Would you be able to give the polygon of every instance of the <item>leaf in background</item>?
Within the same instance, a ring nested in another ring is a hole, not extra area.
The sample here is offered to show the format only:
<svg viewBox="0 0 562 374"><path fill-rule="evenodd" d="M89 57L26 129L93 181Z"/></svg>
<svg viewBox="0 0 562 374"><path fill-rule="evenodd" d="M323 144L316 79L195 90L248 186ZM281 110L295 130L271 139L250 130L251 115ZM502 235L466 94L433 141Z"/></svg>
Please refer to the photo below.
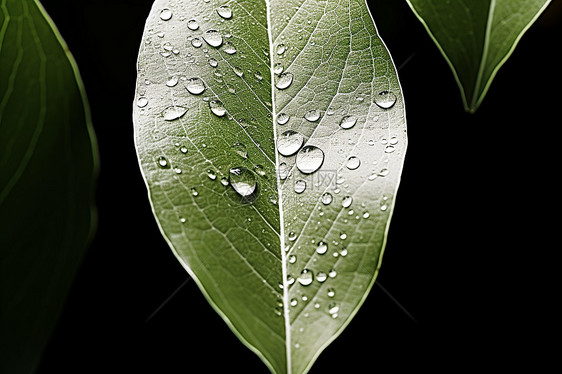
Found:
<svg viewBox="0 0 562 374"><path fill-rule="evenodd" d="M29 373L34 371L63 306L64 301L89 241L93 224L92 205L96 159L94 139L84 89L74 61L60 35L40 4L32 0L7 0L0 3L0 246L1 274L0 363L2 373Z"/></svg>
<svg viewBox="0 0 562 374"><path fill-rule="evenodd" d="M156 1L146 23L138 61L138 76L134 109L136 147L155 215L163 234L178 259L199 286L208 300L239 338L276 373L306 373L322 350L346 327L368 294L379 268L407 143L403 97L393 63L379 36L364 0L301 2L251 0L222 2L200 0Z"/></svg>
<svg viewBox="0 0 562 374"><path fill-rule="evenodd" d="M470 112L475 112L483 100L492 81L500 67L504 64L525 32L534 22L551 1L549 0L477 0L453 2L422 0L407 0L411 8L426 28L428 32L441 51L453 71L456 80L460 88L465 109Z"/></svg>

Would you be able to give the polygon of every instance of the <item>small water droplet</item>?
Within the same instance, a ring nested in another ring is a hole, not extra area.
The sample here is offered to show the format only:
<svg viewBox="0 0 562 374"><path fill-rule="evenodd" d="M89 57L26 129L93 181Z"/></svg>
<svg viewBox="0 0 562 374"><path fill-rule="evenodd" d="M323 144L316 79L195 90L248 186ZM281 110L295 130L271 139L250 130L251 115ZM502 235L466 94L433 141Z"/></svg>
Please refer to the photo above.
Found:
<svg viewBox="0 0 562 374"><path fill-rule="evenodd" d="M186 221L186 218L182 217L181 219L180 217L180 222L183 223L187 222Z"/></svg>
<svg viewBox="0 0 562 374"><path fill-rule="evenodd" d="M313 272L307 269L303 269L301 273L297 280L301 285L306 286L310 285L313 281L314 278L313 273Z"/></svg>
<svg viewBox="0 0 562 374"><path fill-rule="evenodd" d="M182 170L180 168L176 167L175 169L174 167L174 172L177 174L181 174L182 172Z"/></svg>
<svg viewBox="0 0 562 374"><path fill-rule="evenodd" d="M225 19L230 19L232 16L232 10L227 5L223 5L216 9L219 16Z"/></svg>
<svg viewBox="0 0 562 374"><path fill-rule="evenodd" d="M332 297L334 297L336 292L334 288L329 288L327 291L327 293L328 297L334 298Z"/></svg>
<svg viewBox="0 0 562 374"><path fill-rule="evenodd" d="M347 248L343 247L338 250L339 254L343 257L346 257L348 253L348 252Z"/></svg>
<svg viewBox="0 0 562 374"><path fill-rule="evenodd" d="M160 166L162 168L169 168L169 166L167 158L164 156L160 156L157 161L158 166Z"/></svg>
<svg viewBox="0 0 562 374"><path fill-rule="evenodd" d="M224 44L223 51L226 53L230 55L234 54L238 51L237 50L234 45L230 42L227 42Z"/></svg>
<svg viewBox="0 0 562 374"><path fill-rule="evenodd" d="M293 241L296 240L297 236L297 234L295 232L291 231L290 233L289 231L288 237L289 241Z"/></svg>
<svg viewBox="0 0 562 374"><path fill-rule="evenodd" d="M257 71L254 73L254 77L259 81L263 80L263 77L261 73Z"/></svg>
<svg viewBox="0 0 562 374"><path fill-rule="evenodd" d="M328 276L331 278L335 278L337 274L336 270L333 269L329 271Z"/></svg>
<svg viewBox="0 0 562 374"><path fill-rule="evenodd" d="M208 44L213 47L219 47L223 44L223 39L221 35L218 30L213 29L209 29L211 30L208 30L204 33L203 38L207 44Z"/></svg>
<svg viewBox="0 0 562 374"><path fill-rule="evenodd" d="M289 87L292 83L294 77L292 73L284 72L286 73L281 73L278 80L276 84L276 88L281 89L285 89Z"/></svg>
<svg viewBox="0 0 562 374"><path fill-rule="evenodd" d="M353 200L354 199L350 196L347 196L343 198L342 203L342 207L347 208L352 204Z"/></svg>
<svg viewBox="0 0 562 374"><path fill-rule="evenodd" d="M196 48L200 48L202 45L202 41L198 38L193 38L191 41L192 46Z"/></svg>
<svg viewBox="0 0 562 374"><path fill-rule="evenodd" d="M311 122L315 122L316 121L320 118L320 111L318 110L310 110L305 113L304 117L307 121Z"/></svg>
<svg viewBox="0 0 562 374"><path fill-rule="evenodd" d="M303 180L297 180L295 183L294 189L297 194L299 194L305 191L306 189L306 182Z"/></svg>
<svg viewBox="0 0 562 374"><path fill-rule="evenodd" d="M358 169L361 163L359 158L355 156L351 156L347 161L346 166L348 169L353 170Z"/></svg>
<svg viewBox="0 0 562 374"><path fill-rule="evenodd" d="M238 142L234 144L233 143L232 147L238 155L245 159L249 158L248 157L247 149L245 145L245 144Z"/></svg>
<svg viewBox="0 0 562 374"><path fill-rule="evenodd" d="M286 130L288 131L283 132L278 140L277 149L280 154L284 156L290 156L296 153L302 146L304 141L304 137L299 133L295 131L291 130Z"/></svg>
<svg viewBox="0 0 562 374"><path fill-rule="evenodd" d="M290 305L294 307L294 305L295 307L298 303L297 299L293 298L290 301Z"/></svg>
<svg viewBox="0 0 562 374"><path fill-rule="evenodd" d="M320 241L317 246L316 251L318 254L322 254L321 255L326 253L328 249L328 244L322 241Z"/></svg>
<svg viewBox="0 0 562 374"><path fill-rule="evenodd" d="M320 271L316 274L316 278L318 282L322 283L327 280L327 274L321 271Z"/></svg>
<svg viewBox="0 0 562 374"><path fill-rule="evenodd" d="M211 100L210 102L209 100L209 105L211 112L215 115L219 117L223 117L226 113L226 109L221 101L217 100Z"/></svg>
<svg viewBox="0 0 562 374"><path fill-rule="evenodd" d="M370 213L368 212L366 212L363 214L363 218L364 218L366 219L370 217Z"/></svg>
<svg viewBox="0 0 562 374"><path fill-rule="evenodd" d="M188 109L180 106L172 106L167 108L162 112L165 121L170 121L176 120L182 117L186 113Z"/></svg>
<svg viewBox="0 0 562 374"><path fill-rule="evenodd" d="M165 21L167 21L171 19L173 14L171 10L167 8L166 8L162 10L160 14L160 18Z"/></svg>
<svg viewBox="0 0 562 374"><path fill-rule="evenodd" d="M255 175L253 172L243 167L237 167L229 169L229 180L230 184L234 189L237 193L243 197L249 197L256 191L257 183Z"/></svg>
<svg viewBox="0 0 562 374"><path fill-rule="evenodd" d="M381 108L384 109L388 109L392 108L395 104L397 100L397 99L396 95L392 92L388 91L381 91L381 92L376 95L375 94L374 100L375 104Z"/></svg>
<svg viewBox="0 0 562 374"><path fill-rule="evenodd" d="M395 151L395 147L392 145L387 145L384 150L385 153L393 153Z"/></svg>
<svg viewBox="0 0 562 374"><path fill-rule="evenodd" d="M327 192L322 195L321 200L324 205L329 205L333 200L333 196L328 192Z"/></svg>
<svg viewBox="0 0 562 374"><path fill-rule="evenodd" d="M287 178L289 171L288 165L284 162L283 162L279 164L278 171L279 176L281 180L285 180Z"/></svg>
<svg viewBox="0 0 562 374"><path fill-rule="evenodd" d="M187 22L187 26L190 30L194 31L198 29L199 29L199 25L197 21L194 19L192 19Z"/></svg>
<svg viewBox="0 0 562 374"><path fill-rule="evenodd" d="M389 208L388 207L386 204L382 204L384 205L381 205L380 209L382 210L380 211L385 211Z"/></svg>
<svg viewBox="0 0 562 374"><path fill-rule="evenodd" d="M282 313L282 309L281 307L277 307L274 309L274 313L278 316L282 316L283 312Z"/></svg>
<svg viewBox="0 0 562 374"><path fill-rule="evenodd" d="M284 125L289 121L290 117L290 116L285 113L280 113L277 117L277 123L280 125Z"/></svg>
<svg viewBox="0 0 562 374"><path fill-rule="evenodd" d="M319 147L309 145L302 148L298 153L296 157L296 166L301 172L305 174L309 174L313 173L319 169L322 165L324 160L324 153Z"/></svg>
<svg viewBox="0 0 562 374"><path fill-rule="evenodd" d="M146 107L148 104L148 99L144 97L139 97L137 101L137 106L141 108Z"/></svg>
<svg viewBox="0 0 562 374"><path fill-rule="evenodd" d="M390 138L389 143L391 145L396 145L398 142L398 138L394 136Z"/></svg>
<svg viewBox="0 0 562 374"><path fill-rule="evenodd" d="M388 175L389 173L389 169L385 168L383 168L383 170L382 168L378 174L378 176L379 176L383 177Z"/></svg>
<svg viewBox="0 0 562 374"><path fill-rule="evenodd" d="M178 84L179 80L179 77L177 76L173 76L175 77L171 77L166 83L166 86L170 87L174 87Z"/></svg>
<svg viewBox="0 0 562 374"><path fill-rule="evenodd" d="M278 75L282 73L284 70L284 65L283 67L282 63L276 63L273 68L274 74Z"/></svg>
<svg viewBox="0 0 562 374"><path fill-rule="evenodd" d="M220 182L222 182L220 183L224 186L228 186L229 184L228 178L226 177L222 177Z"/></svg>
<svg viewBox="0 0 562 374"><path fill-rule="evenodd" d="M343 240L347 239L347 234L342 232L340 235L340 239Z"/></svg>
<svg viewBox="0 0 562 374"><path fill-rule="evenodd" d="M243 77L244 73L242 69L240 68L235 66L234 68L233 66L233 70L235 74L239 77Z"/></svg>
<svg viewBox="0 0 562 374"><path fill-rule="evenodd" d="M279 44L276 49L276 53L279 55L282 55L287 49L287 47L283 44Z"/></svg>
<svg viewBox="0 0 562 374"><path fill-rule="evenodd" d="M200 78L196 77L187 80L185 87L189 93L196 95L199 95L204 92L206 88L204 83Z"/></svg>
<svg viewBox="0 0 562 374"><path fill-rule="evenodd" d="M208 170L207 172L207 176L212 180L216 180L217 177L215 172L212 170Z"/></svg>
<svg viewBox="0 0 562 374"><path fill-rule="evenodd" d="M183 146L180 148L180 152L184 154L186 154L188 151L187 147Z"/></svg>
<svg viewBox="0 0 562 374"><path fill-rule="evenodd" d="M328 305L328 313L332 315L336 314L339 310L339 305L338 307L337 303L333 302Z"/></svg>
<svg viewBox="0 0 562 374"><path fill-rule="evenodd" d="M196 196L200 195L199 194L195 187L192 187L191 190L192 195L196 197Z"/></svg>
<svg viewBox="0 0 562 374"><path fill-rule="evenodd" d="M208 61L209 65L212 67L217 67L218 65L218 63L216 59L212 58L211 57Z"/></svg>
<svg viewBox="0 0 562 374"><path fill-rule="evenodd" d="M291 255L289 258L289 263L293 264L295 263L297 258L296 257L295 255Z"/></svg>
<svg viewBox="0 0 562 374"><path fill-rule="evenodd" d="M346 116L344 117L343 117L340 123L340 127L344 129L349 129L353 127L354 127L357 122L357 118L353 116Z"/></svg>

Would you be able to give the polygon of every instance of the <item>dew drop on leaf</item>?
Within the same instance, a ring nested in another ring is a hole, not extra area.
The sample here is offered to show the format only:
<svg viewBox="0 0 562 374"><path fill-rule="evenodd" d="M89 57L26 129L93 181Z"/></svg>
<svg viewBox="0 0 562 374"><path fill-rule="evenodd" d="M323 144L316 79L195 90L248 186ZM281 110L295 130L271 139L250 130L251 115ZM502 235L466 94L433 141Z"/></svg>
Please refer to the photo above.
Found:
<svg viewBox="0 0 562 374"><path fill-rule="evenodd" d="M196 48L200 48L202 45L202 41L198 38L193 38L191 41L192 46Z"/></svg>
<svg viewBox="0 0 562 374"><path fill-rule="evenodd" d="M137 106L141 108L146 107L148 104L148 99L144 97L140 97L137 101Z"/></svg>
<svg viewBox="0 0 562 374"><path fill-rule="evenodd" d="M162 113L164 120L169 121L171 121L176 120L180 118L186 113L188 109L180 106L172 106L167 108L162 112Z"/></svg>
<svg viewBox="0 0 562 374"><path fill-rule="evenodd" d="M279 164L278 171L279 176L281 180L285 180L287 178L289 170L287 164L284 162L283 162Z"/></svg>
<svg viewBox="0 0 562 374"><path fill-rule="evenodd" d="M187 80L185 87L190 94L198 95L202 94L205 90L206 88L204 83L200 78L196 77Z"/></svg>
<svg viewBox="0 0 562 374"><path fill-rule="evenodd" d="M212 58L211 57L208 61L209 65L212 67L217 67L218 65L218 63L216 59Z"/></svg>
<svg viewBox="0 0 562 374"><path fill-rule="evenodd" d="M284 125L289 121L290 117L290 116L285 113L280 113L277 117L277 123L280 125Z"/></svg>
<svg viewBox="0 0 562 374"><path fill-rule="evenodd" d="M328 192L327 192L322 195L321 200L324 205L329 205L333 200L333 196Z"/></svg>
<svg viewBox="0 0 562 374"><path fill-rule="evenodd" d="M283 90L289 87L293 81L293 74L291 73L285 72L287 73L281 73L278 80L276 84L276 88Z"/></svg>
<svg viewBox="0 0 562 374"><path fill-rule="evenodd" d="M348 169L353 170L358 169L361 163L359 158L355 156L351 156L347 161L346 166Z"/></svg>
<svg viewBox="0 0 562 374"><path fill-rule="evenodd" d="M324 160L324 153L319 147L309 145L302 148L298 153L296 159L296 166L301 172L305 174L309 174L313 173L319 169L322 165Z"/></svg>
<svg viewBox="0 0 562 374"><path fill-rule="evenodd" d="M274 74L278 74L277 75L281 74L284 70L284 66L280 63L276 63L273 68Z"/></svg>
<svg viewBox="0 0 562 374"><path fill-rule="evenodd" d="M328 297L329 297L333 298L335 295L335 289L333 288L329 288L327 291L327 293Z"/></svg>
<svg viewBox="0 0 562 374"><path fill-rule="evenodd" d="M208 44L213 47L219 47L223 44L223 39L221 35L218 30L213 29L209 29L211 30L208 30L204 33L203 38L207 44Z"/></svg>
<svg viewBox="0 0 562 374"><path fill-rule="evenodd" d="M392 108L395 104L397 100L397 98L395 94L389 91L382 91L375 95L374 101L376 105L383 109L388 109Z"/></svg>
<svg viewBox="0 0 562 374"><path fill-rule="evenodd" d="M211 112L215 115L219 117L223 117L226 113L226 109L221 101L217 100L211 100L210 102L209 100L209 105Z"/></svg>
<svg viewBox="0 0 562 374"><path fill-rule="evenodd" d="M346 116L344 117L343 117L340 123L340 127L344 129L349 129L355 126L357 119L353 116Z"/></svg>
<svg viewBox="0 0 562 374"><path fill-rule="evenodd" d="M311 122L315 122L316 121L320 118L320 111L318 110L310 110L305 113L304 117L307 121Z"/></svg>
<svg viewBox="0 0 562 374"><path fill-rule="evenodd" d="M350 196L347 196L343 198L342 203L342 207L347 208L352 204L353 200L354 199Z"/></svg>
<svg viewBox="0 0 562 374"><path fill-rule="evenodd" d="M247 148L245 144L238 142L234 144L233 143L232 147L237 154L243 158L246 159L248 158Z"/></svg>
<svg viewBox="0 0 562 374"><path fill-rule="evenodd" d="M279 44L276 49L276 53L279 55L281 55L286 51L287 47L286 48L285 44Z"/></svg>
<svg viewBox="0 0 562 374"><path fill-rule="evenodd" d="M158 166L162 168L169 168L169 164L167 158L164 156L160 156L157 161Z"/></svg>
<svg viewBox="0 0 562 374"><path fill-rule="evenodd" d="M230 55L234 54L238 51L237 50L234 45L230 42L227 42L224 44L223 51L226 53Z"/></svg>
<svg viewBox="0 0 562 374"><path fill-rule="evenodd" d="M175 87L179 81L179 78L177 76L173 76L175 77L171 77L166 83L166 86L171 87Z"/></svg>
<svg viewBox="0 0 562 374"><path fill-rule="evenodd" d="M257 183L255 175L253 172L243 167L237 167L229 169L229 183L238 194L243 197L249 197L256 191Z"/></svg>
<svg viewBox="0 0 562 374"><path fill-rule="evenodd" d="M299 151L302 146L304 141L304 137L299 133L295 131L291 130L286 130L288 131L283 132L278 140L277 149L280 154L284 156L290 156L294 154Z"/></svg>
<svg viewBox="0 0 562 374"><path fill-rule="evenodd" d="M297 280L301 285L306 286L310 285L313 281L314 278L313 273L313 272L307 269L303 269Z"/></svg>
<svg viewBox="0 0 562 374"><path fill-rule="evenodd" d="M297 180L295 183L294 189L297 194L303 193L306 189L306 182L303 180Z"/></svg>
<svg viewBox="0 0 562 374"><path fill-rule="evenodd" d="M171 10L167 8L166 8L162 10L160 14L160 18L165 21L167 21L171 19L173 14Z"/></svg>
<svg viewBox="0 0 562 374"><path fill-rule="evenodd" d="M232 10L226 5L222 5L224 6L221 6L216 10L219 16L225 19L230 19L232 16Z"/></svg>
<svg viewBox="0 0 562 374"><path fill-rule="evenodd" d="M316 280L321 283L322 283L327 280L328 277L327 274L321 271L319 271L316 275Z"/></svg>
<svg viewBox="0 0 562 374"><path fill-rule="evenodd" d="M197 21L194 19L192 19L187 22L187 26L190 30L194 31L198 29L199 29L199 25Z"/></svg>
<svg viewBox="0 0 562 374"><path fill-rule="evenodd" d="M319 254L324 254L327 252L328 248L328 244L322 241L320 241L317 246L316 251Z"/></svg>

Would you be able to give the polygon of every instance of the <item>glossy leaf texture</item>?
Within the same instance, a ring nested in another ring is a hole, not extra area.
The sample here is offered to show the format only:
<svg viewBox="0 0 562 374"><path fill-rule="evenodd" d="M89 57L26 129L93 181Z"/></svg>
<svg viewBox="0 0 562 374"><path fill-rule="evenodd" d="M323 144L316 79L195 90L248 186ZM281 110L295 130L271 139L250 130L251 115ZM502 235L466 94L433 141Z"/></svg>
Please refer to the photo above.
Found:
<svg viewBox="0 0 562 374"><path fill-rule="evenodd" d="M403 98L393 62L379 37L365 1L281 1L245 0L224 2L197 0L157 0L148 18L138 58L138 76L134 106L135 140L140 163L148 188L152 207L163 234L180 262L200 287L207 299L245 345L256 352L273 373L307 373L322 350L343 330L361 306L373 284L379 268L404 159L407 141Z"/></svg>
<svg viewBox="0 0 562 374"><path fill-rule="evenodd" d="M497 72L510 56L523 35L549 4L551 0L493 0L449 1L407 0L411 8L423 24L449 64L460 88L465 109L470 112L476 111L484 98Z"/></svg>
<svg viewBox="0 0 562 374"><path fill-rule="evenodd" d="M97 159L88 106L79 74L66 45L39 2L29 0L5 0L0 2L0 255L1 267L0 364L2 373L32 373L37 366L43 350L55 325L90 238L93 224L93 192Z"/></svg>

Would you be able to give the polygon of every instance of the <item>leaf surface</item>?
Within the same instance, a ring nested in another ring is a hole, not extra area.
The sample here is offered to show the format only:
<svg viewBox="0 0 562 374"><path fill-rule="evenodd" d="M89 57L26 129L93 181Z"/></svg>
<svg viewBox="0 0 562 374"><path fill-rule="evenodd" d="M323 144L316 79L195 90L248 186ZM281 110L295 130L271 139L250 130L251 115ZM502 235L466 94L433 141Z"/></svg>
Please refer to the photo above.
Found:
<svg viewBox="0 0 562 374"><path fill-rule="evenodd" d="M406 148L406 133L403 97L392 60L378 35L365 1L272 1L250 0L225 2L156 0L147 21L138 59L138 76L134 106L135 138L140 165L148 187L152 207L162 232L180 262L197 283L209 301L243 343L259 355L273 373L306 373L322 350L345 328L364 300L378 272Z"/></svg>
<svg viewBox="0 0 562 374"><path fill-rule="evenodd" d="M34 371L63 306L64 301L91 235L92 221L93 182L96 166L96 154L88 107L83 88L76 66L57 30L39 3L31 0L5 0L0 2L0 255L1 273L0 365L2 373L29 373Z"/></svg>
<svg viewBox="0 0 562 374"><path fill-rule="evenodd" d="M460 89L465 109L470 112L476 111L484 98L494 77L499 69L508 59L526 30L530 27L548 5L551 0L486 0L454 1L406 0L411 8L423 24L451 67Z"/></svg>

